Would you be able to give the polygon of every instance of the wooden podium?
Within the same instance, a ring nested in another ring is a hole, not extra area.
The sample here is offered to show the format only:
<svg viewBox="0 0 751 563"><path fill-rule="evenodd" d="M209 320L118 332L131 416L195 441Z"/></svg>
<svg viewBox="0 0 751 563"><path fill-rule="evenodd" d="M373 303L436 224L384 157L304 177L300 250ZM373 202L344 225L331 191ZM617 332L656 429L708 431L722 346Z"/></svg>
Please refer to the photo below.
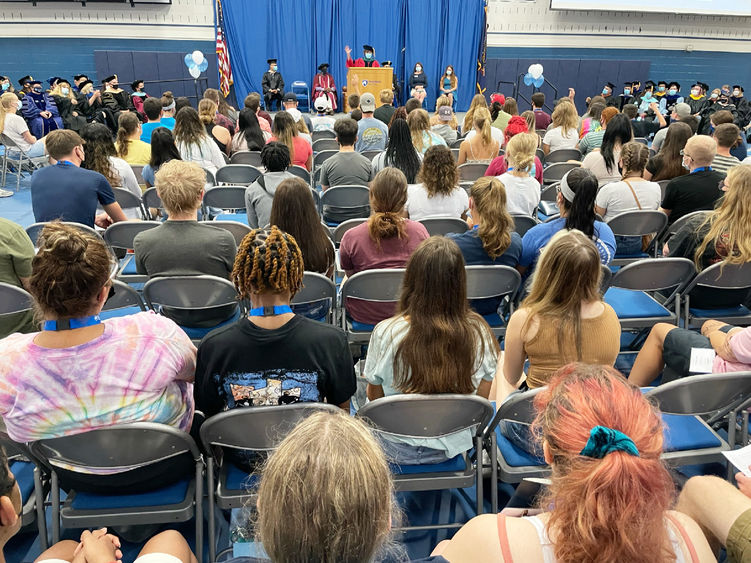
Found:
<svg viewBox="0 0 751 563"><path fill-rule="evenodd" d="M392 90L393 86L393 68L389 67L351 67L348 69L347 82L347 95L355 93L361 96L367 92L373 94L376 102L376 107L383 105L380 101L380 90L385 89ZM344 112L349 111L346 98L343 100Z"/></svg>

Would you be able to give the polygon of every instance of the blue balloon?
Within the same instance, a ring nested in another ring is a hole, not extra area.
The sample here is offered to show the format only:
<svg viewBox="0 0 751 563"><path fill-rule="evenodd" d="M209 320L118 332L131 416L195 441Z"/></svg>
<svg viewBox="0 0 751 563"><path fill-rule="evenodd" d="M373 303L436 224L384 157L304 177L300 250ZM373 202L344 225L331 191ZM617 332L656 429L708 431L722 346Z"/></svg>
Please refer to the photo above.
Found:
<svg viewBox="0 0 751 563"><path fill-rule="evenodd" d="M528 86L532 85L532 84L534 80L531 74L529 73L527 73L524 77L524 84Z"/></svg>
<svg viewBox="0 0 751 563"><path fill-rule="evenodd" d="M205 58L198 66L199 70L202 72L206 71L208 67L208 62Z"/></svg>
<svg viewBox="0 0 751 563"><path fill-rule="evenodd" d="M544 78L545 77L541 76L540 77L534 80L533 81L534 86L538 88L542 86L544 83Z"/></svg>
<svg viewBox="0 0 751 563"><path fill-rule="evenodd" d="M192 58L192 55L193 54L189 53L185 55L184 60L184 61L186 65L189 69L195 66L196 66L195 63Z"/></svg>

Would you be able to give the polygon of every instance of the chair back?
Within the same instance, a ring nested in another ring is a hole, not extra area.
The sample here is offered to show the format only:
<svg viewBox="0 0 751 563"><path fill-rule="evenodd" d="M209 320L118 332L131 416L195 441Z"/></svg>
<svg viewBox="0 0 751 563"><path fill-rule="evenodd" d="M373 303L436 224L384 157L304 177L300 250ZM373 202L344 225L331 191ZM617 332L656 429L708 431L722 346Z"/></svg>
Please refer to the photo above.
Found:
<svg viewBox="0 0 751 563"><path fill-rule="evenodd" d="M430 236L437 236L445 235L449 233L465 233L468 229L468 225L464 220L454 217L428 217L419 221L426 229Z"/></svg>
<svg viewBox="0 0 751 563"><path fill-rule="evenodd" d="M214 187L205 191L203 201L204 208L214 207L227 210L230 209L245 209L246 205L245 196L246 187L235 185L231 186L223 185Z"/></svg>
<svg viewBox="0 0 751 563"><path fill-rule="evenodd" d="M21 288L7 283L0 282L0 316L10 314L31 310L33 306L33 298L28 292Z"/></svg>
<svg viewBox="0 0 751 563"><path fill-rule="evenodd" d="M204 448L209 451L216 446L223 448L258 451L270 451L275 449L299 421L317 412L328 411L333 413L340 409L336 406L324 403L300 403L286 405L258 406L247 408L237 408L212 416L201 426L200 437Z"/></svg>
<svg viewBox="0 0 751 563"><path fill-rule="evenodd" d="M104 239L108 246L121 249L132 250L134 247L133 243L134 239L139 233L152 229L161 225L159 221L124 221L113 224L104 231Z"/></svg>
<svg viewBox="0 0 751 563"><path fill-rule="evenodd" d="M148 281L143 288L143 294L147 304L154 311L159 304L174 309L203 310L237 304L238 298L235 288L227 279L206 275L198 276L169 276L154 278Z"/></svg>
<svg viewBox="0 0 751 563"><path fill-rule="evenodd" d="M338 153L338 150L323 150L314 155L313 162L313 168L315 169L319 167L329 158L333 156Z"/></svg>
<svg viewBox="0 0 751 563"><path fill-rule="evenodd" d="M240 150L242 151L235 152L230 158L230 164L238 164L249 165L258 168L262 167L261 155L260 151Z"/></svg>
<svg viewBox="0 0 751 563"><path fill-rule="evenodd" d="M253 166L246 164L229 164L218 169L215 176L217 184L221 184L242 185L247 186L254 182L258 177L262 175L261 171Z"/></svg>
<svg viewBox="0 0 751 563"><path fill-rule="evenodd" d="M311 132L311 136L315 148L315 142L321 139L336 139L336 135L333 131L329 130L319 130ZM338 142L336 148L338 151Z"/></svg>
<svg viewBox="0 0 751 563"><path fill-rule="evenodd" d="M513 296L521 285L521 276L516 269L508 266L496 265L474 265L465 267L466 275L467 299L472 300L486 299L496 297Z"/></svg>
<svg viewBox="0 0 751 563"><path fill-rule="evenodd" d="M224 229L230 232L233 236L237 245L239 246L245 236L251 232L251 228L246 224L235 221L210 221L210 225Z"/></svg>
<svg viewBox="0 0 751 563"><path fill-rule="evenodd" d="M607 225L612 229L614 235L627 236L641 236L656 233L661 233L667 223L668 218L663 212L656 210L635 210L621 213L607 221Z"/></svg>
<svg viewBox="0 0 751 563"><path fill-rule="evenodd" d="M612 284L613 273L607 265L601 264L601 270L602 276L600 284L600 292L603 296L607 290Z"/></svg>
<svg viewBox="0 0 751 563"><path fill-rule="evenodd" d="M494 420L506 420L530 424L533 422L537 415L534 405L534 400L537 394L542 391L544 387L534 389L522 392L515 392L510 395L498 406Z"/></svg>
<svg viewBox="0 0 751 563"><path fill-rule="evenodd" d="M560 149L549 152L545 157L545 164L558 163L564 163L571 160L581 161L582 155L578 149Z"/></svg>
<svg viewBox="0 0 751 563"><path fill-rule="evenodd" d="M26 232L36 248L38 245L38 240L44 228L49 223L45 222L37 222L25 228ZM75 227L101 240L103 240L99 232L93 228L83 224L72 222L63 221L62 224Z"/></svg>
<svg viewBox="0 0 751 563"><path fill-rule="evenodd" d="M339 147L338 141L334 138L320 138L314 140L312 146L314 154L326 150L333 150L338 151Z"/></svg>
<svg viewBox="0 0 751 563"><path fill-rule="evenodd" d="M110 311L124 308L137 307L146 312L146 307L141 297L137 291L127 284L118 280L111 280L115 291L113 296L107 299L101 311Z"/></svg>
<svg viewBox="0 0 751 563"><path fill-rule="evenodd" d="M519 235L523 237L526 232L530 229L538 224L538 223L535 217L524 215L512 215L514 223L514 229Z"/></svg>
<svg viewBox="0 0 751 563"><path fill-rule="evenodd" d="M211 170L205 169L204 169L206 173L206 184L209 186L215 186L217 182L214 174Z"/></svg>
<svg viewBox="0 0 751 563"><path fill-rule="evenodd" d="M320 204L325 207L335 208L337 213L355 212L366 218L370 215L369 200L369 190L366 186L350 185L343 185L329 188L321 194Z"/></svg>
<svg viewBox="0 0 751 563"><path fill-rule="evenodd" d="M333 281L325 275L315 272L305 271L303 278L303 287L295 294L291 300L292 305L298 305L316 302L325 299L331 299L332 305L335 301L336 297L336 287Z"/></svg>
<svg viewBox="0 0 751 563"><path fill-rule="evenodd" d="M751 288L751 263L737 264L727 264L717 263L699 272L691 282L685 289L684 294L690 294L693 289L699 287L722 290L737 290Z"/></svg>
<svg viewBox="0 0 751 563"><path fill-rule="evenodd" d="M143 203L146 209L148 210L152 208L157 209L164 209L163 203L157 192L156 187L152 187L144 191L142 198Z"/></svg>
<svg viewBox="0 0 751 563"><path fill-rule="evenodd" d="M665 232L661 238L665 241L667 237L675 234L688 223L698 219L700 223L708 217L711 211L705 210L701 210L686 214L678 219L666 228Z"/></svg>
<svg viewBox="0 0 751 563"><path fill-rule="evenodd" d="M482 433L493 416L493 408L489 401L477 395L445 394L435 395L410 394L399 394L374 400L361 407L357 415L373 424L378 431L395 436L417 438L435 438L444 437L463 430L472 430L474 434Z"/></svg>
<svg viewBox="0 0 751 563"><path fill-rule="evenodd" d="M545 165L545 158L546 156L542 148L537 148L535 154L536 157L540 160L541 164Z"/></svg>
<svg viewBox="0 0 751 563"><path fill-rule="evenodd" d="M541 201L555 202L557 201L557 197L559 182L554 183L544 187L541 192Z"/></svg>
<svg viewBox="0 0 751 563"><path fill-rule="evenodd" d="M632 141L640 143L646 146L648 146L648 141L646 138L642 137L636 137L632 139L634 140Z"/></svg>
<svg viewBox="0 0 751 563"><path fill-rule="evenodd" d="M460 150L459 148L452 148L450 149L455 161L458 161Z"/></svg>
<svg viewBox="0 0 751 563"><path fill-rule="evenodd" d="M558 162L546 167L543 172L543 184L549 184L560 181L565 175L569 171L581 166L580 163ZM549 153L546 158L547 163L550 154Z"/></svg>
<svg viewBox="0 0 751 563"><path fill-rule="evenodd" d="M655 401L662 413L681 415L708 415L736 404L740 404L751 398L751 372L744 372L694 375L666 383L648 391L644 396Z"/></svg>
<svg viewBox="0 0 751 563"><path fill-rule="evenodd" d="M464 140L464 138L459 138L450 144L450 148L455 149L453 148L459 149L461 145L461 144Z"/></svg>
<svg viewBox="0 0 751 563"><path fill-rule="evenodd" d="M684 258L647 258L632 263L622 267L616 272L611 281L611 286L638 291L659 291L671 289L679 292L693 277L696 271L694 264L691 260Z"/></svg>
<svg viewBox="0 0 751 563"><path fill-rule="evenodd" d="M479 163L465 163L458 166L459 177L460 181L469 181L473 182L484 176L488 166L487 164Z"/></svg>
<svg viewBox="0 0 751 563"><path fill-rule="evenodd" d="M311 183L311 176L309 172L304 168L300 166L296 165L292 165L287 168L287 172L302 179L309 184Z"/></svg>
<svg viewBox="0 0 751 563"><path fill-rule="evenodd" d="M137 180L139 185L145 185L146 183L143 177L143 172L144 166L142 165L131 165L131 167Z"/></svg>
<svg viewBox="0 0 751 563"><path fill-rule="evenodd" d="M665 197L667 184L671 181L669 180L662 180L657 182L657 183L660 187L661 193L661 197L660 201L663 201Z"/></svg>
<svg viewBox="0 0 751 563"><path fill-rule="evenodd" d="M333 238L335 244L340 244L343 237L346 232L351 229L367 221L367 218L358 218L354 219L350 219L341 223L335 228Z"/></svg>
<svg viewBox="0 0 751 563"><path fill-rule="evenodd" d="M342 283L341 290L343 302L347 299L355 299L374 302L393 303L398 301L405 269L399 268L397 269L376 269L359 272L348 278Z"/></svg>
<svg viewBox="0 0 751 563"><path fill-rule="evenodd" d="M383 151L377 150L365 150L367 151L362 151L361 154L370 161L371 161Z"/></svg>

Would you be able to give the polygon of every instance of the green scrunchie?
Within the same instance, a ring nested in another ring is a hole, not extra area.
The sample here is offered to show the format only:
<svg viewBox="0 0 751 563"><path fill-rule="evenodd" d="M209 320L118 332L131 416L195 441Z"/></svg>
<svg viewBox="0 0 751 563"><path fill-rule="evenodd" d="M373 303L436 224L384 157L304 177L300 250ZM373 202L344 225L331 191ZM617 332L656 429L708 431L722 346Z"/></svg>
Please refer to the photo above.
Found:
<svg viewBox="0 0 751 563"><path fill-rule="evenodd" d="M639 452L633 441L625 434L617 430L598 425L592 428L589 438L585 446L580 453L580 455L597 459L601 459L611 452L622 451L634 456L639 457Z"/></svg>

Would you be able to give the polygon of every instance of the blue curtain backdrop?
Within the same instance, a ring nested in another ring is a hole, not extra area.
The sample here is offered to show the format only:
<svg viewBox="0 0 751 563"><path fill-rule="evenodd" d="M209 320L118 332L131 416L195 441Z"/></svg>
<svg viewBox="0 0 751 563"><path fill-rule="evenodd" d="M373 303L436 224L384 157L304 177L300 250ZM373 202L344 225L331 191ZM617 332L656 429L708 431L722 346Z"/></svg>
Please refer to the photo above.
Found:
<svg viewBox="0 0 751 563"><path fill-rule="evenodd" d="M459 81L458 110L466 110L475 92L477 55L484 33L484 0L283 0L222 0L226 36L234 77L234 86L239 104L250 91L261 92L261 79L267 68L266 59L276 57L288 90L296 79L311 85L319 63L328 62L341 94L341 87L346 85L345 44L352 48L353 59L361 56L363 43L374 45L377 60L393 60L396 75L406 91L409 76L416 62L422 62L428 78L427 106L433 110L440 78L447 64L453 65Z"/></svg>

